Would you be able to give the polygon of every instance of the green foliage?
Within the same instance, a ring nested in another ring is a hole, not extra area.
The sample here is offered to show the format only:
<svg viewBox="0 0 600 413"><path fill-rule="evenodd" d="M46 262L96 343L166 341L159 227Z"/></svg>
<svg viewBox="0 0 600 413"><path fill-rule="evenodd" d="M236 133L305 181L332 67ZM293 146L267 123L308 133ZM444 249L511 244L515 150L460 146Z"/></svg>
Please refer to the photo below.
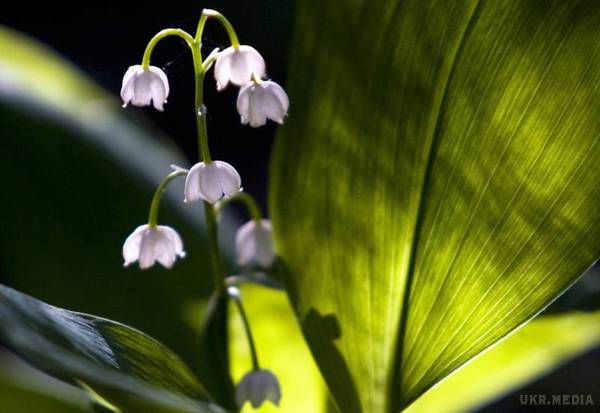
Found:
<svg viewBox="0 0 600 413"><path fill-rule="evenodd" d="M595 160L600 157L598 107L600 100L600 10L594 1L451 1L349 1L342 8L335 2L298 1L289 86L293 112L278 138L272 170L271 212L286 284L305 335L341 411L370 413L400 410L447 375L533 317L574 282L600 254L600 221L598 215L600 171Z"/></svg>
<svg viewBox="0 0 600 413"><path fill-rule="evenodd" d="M144 404L156 411L220 411L194 400L207 400L208 395L193 375L175 354L161 344L141 332L121 324L89 315L77 313L54 307L4 286L0 286L0 337L2 341L36 366L65 381L75 384L82 382L97 391L105 398L119 407L128 408Z"/></svg>
<svg viewBox="0 0 600 413"><path fill-rule="evenodd" d="M210 382L213 396L223 400L230 396L231 383L226 369L210 370L204 368L202 354L211 352L212 348L201 345L198 339L200 324L190 327L184 321L186 310L190 303L208 299L213 288L201 205L183 207L183 182L175 183L168 191L158 221L175 227L183 237L188 256L169 271L156 267L147 271L122 267L121 246L125 238L136 226L145 223L153 189L169 171L169 165L175 163L185 167L186 161L163 136L139 126L143 118L133 122L114 97L103 91L61 58L37 43L8 29L0 27L0 134L3 140L0 155L0 173L3 177L3 201L0 207L0 249L3 281L13 287L53 304L116 320L138 328L163 342L181 356L204 383ZM231 218L225 217L219 224L225 240L234 229ZM212 346L226 348L227 337L223 335ZM226 245L223 249L226 259L232 252Z"/></svg>
<svg viewBox="0 0 600 413"><path fill-rule="evenodd" d="M89 398L80 390L59 382L50 380L41 373L26 366L14 357L5 352L0 350L0 362L2 366L0 373L0 396L3 411L14 413L28 413L35 412L56 413L88 413L92 412Z"/></svg>
<svg viewBox="0 0 600 413"><path fill-rule="evenodd" d="M597 346L600 342L600 310L590 314L574 312L570 312L540 317L473 359L427 392L407 409L407 413L439 410L441 406L445 412L459 412L470 411L495 399L502 395L518 388L532 380L541 376L578 355Z"/></svg>

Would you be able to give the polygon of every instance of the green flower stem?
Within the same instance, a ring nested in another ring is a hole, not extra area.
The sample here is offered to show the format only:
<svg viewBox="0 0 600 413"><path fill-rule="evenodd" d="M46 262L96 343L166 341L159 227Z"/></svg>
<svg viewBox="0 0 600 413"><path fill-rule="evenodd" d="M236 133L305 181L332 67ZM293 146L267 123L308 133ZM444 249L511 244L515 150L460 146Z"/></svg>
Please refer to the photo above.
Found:
<svg viewBox="0 0 600 413"><path fill-rule="evenodd" d="M195 103L197 134L199 156L202 161L207 164L212 162L208 141L208 137L206 117L206 108L203 101L204 78L209 66L202 61L201 42L202 33L207 17L203 15L200 19L196 36L193 40L192 54L193 60L195 79ZM204 205L205 220L207 227L209 251L212 267L216 291L222 291L225 287L225 275L220 254L218 242L218 232L215 207L205 200ZM212 54L206 59L211 58Z"/></svg>
<svg viewBox="0 0 600 413"><path fill-rule="evenodd" d="M212 160L208 143L208 137L206 119L206 108L203 102L203 97L204 79L206 72L202 59L200 47L200 43L194 40L192 51L195 77L195 103L196 117L197 133L199 156L202 161L208 164L213 161Z"/></svg>
<svg viewBox="0 0 600 413"><path fill-rule="evenodd" d="M224 199L218 203L216 207L216 211L217 215L223 210L225 206L232 202L238 201L244 204L250 216L256 223L260 223L262 219L262 214L255 199L249 194L245 192L238 192L238 193L228 198Z"/></svg>
<svg viewBox="0 0 600 413"><path fill-rule="evenodd" d="M210 18L208 17L216 18L226 30L230 40L231 46L235 49L239 49L240 43L237 34L229 20L225 16L218 12L214 10L208 9L204 9L202 13L202 17ZM200 32L204 27L204 23L201 18L198 28ZM199 34L198 33L202 34L198 31L196 35L198 39Z"/></svg>
<svg viewBox="0 0 600 413"><path fill-rule="evenodd" d="M171 36L177 36L183 39L186 43L193 51L194 39L190 34L180 29L171 28L169 29L165 29L156 34L150 41L146 47L143 57L142 62L142 67L145 71L149 68L151 55L154 48L158 42L166 37Z"/></svg>
<svg viewBox="0 0 600 413"><path fill-rule="evenodd" d="M204 201L204 206L205 220L207 228L209 247L209 252L213 271L213 275L215 283L215 287L218 291L222 291L225 287L225 272L223 267L218 244L218 236L217 217L215 207L208 202Z"/></svg>
<svg viewBox="0 0 600 413"><path fill-rule="evenodd" d="M203 62L204 70L206 72L209 70L217 59L218 53L219 51L218 47L211 52Z"/></svg>
<svg viewBox="0 0 600 413"><path fill-rule="evenodd" d="M157 224L160 202L163 194L170 182L177 177L187 175L188 171L181 169L177 169L166 176L161 182L157 188L155 192L152 200L150 209L149 213L148 224L150 228L155 228Z"/></svg>
<svg viewBox="0 0 600 413"><path fill-rule="evenodd" d="M206 9L203 9L201 16L198 23L196 32L195 37L195 42L199 44L201 44L202 36L206 22L209 16L205 14Z"/></svg>
<svg viewBox="0 0 600 413"><path fill-rule="evenodd" d="M255 344L254 340L250 326L241 298L239 289L236 287L229 287L227 291L229 296L235 303L240 314L243 324L252 358L253 370L259 370L260 368Z"/></svg>

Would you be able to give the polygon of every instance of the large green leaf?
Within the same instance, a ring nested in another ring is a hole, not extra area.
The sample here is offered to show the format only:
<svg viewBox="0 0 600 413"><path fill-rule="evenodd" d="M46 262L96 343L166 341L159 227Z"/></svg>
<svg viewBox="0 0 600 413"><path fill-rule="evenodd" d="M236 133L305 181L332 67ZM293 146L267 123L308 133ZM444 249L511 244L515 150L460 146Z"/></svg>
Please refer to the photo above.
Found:
<svg viewBox="0 0 600 413"><path fill-rule="evenodd" d="M298 2L289 90L294 109L278 140L272 170L271 208L278 250L282 258L287 285L306 337L342 412L397 411L461 365L535 315L577 279L600 254L600 172L596 160L600 154L600 31L600 9L595 1L527 1L355 0L344 3L307 1Z"/></svg>
<svg viewBox="0 0 600 413"><path fill-rule="evenodd" d="M189 303L208 298L213 289L201 205L183 206L183 182L177 181L169 189L161 210L160 221L176 228L182 236L188 255L170 271L157 267L147 271L122 267L121 246L126 236L137 226L145 222L153 190L174 163L185 166L186 162L165 137L141 125L146 122L139 111L122 109L115 96L110 96L58 56L36 42L8 29L0 27L0 134L2 138L0 161L3 195L0 207L0 274L6 284L58 306L98 315L134 326L165 343L184 359L205 384L210 382L214 397L224 400L230 396L225 390L231 386L226 368L209 370L204 368L202 355L211 352L197 341L200 324L191 329L184 322L184 313ZM224 240L228 240L234 229L231 218L225 217L220 226ZM231 252L229 241L222 248L227 259ZM214 346L224 348L227 338L223 336Z"/></svg>
<svg viewBox="0 0 600 413"><path fill-rule="evenodd" d="M570 312L539 317L527 325L460 368L414 402L406 411L410 413L443 411L448 412L459 412L470 411L494 400L509 392L520 388L527 383L565 363L574 357L600 345L600 312L588 313Z"/></svg>
<svg viewBox="0 0 600 413"><path fill-rule="evenodd" d="M156 402L159 407L173 405L185 411L216 411L220 410L198 401L207 399L208 395L193 375L177 356L159 342L130 327L104 319L85 314L73 312L52 306L9 288L0 285L0 341L32 363L58 378L75 384L80 381L97 389L118 407L131 408L129 399L140 399L152 407Z"/></svg>

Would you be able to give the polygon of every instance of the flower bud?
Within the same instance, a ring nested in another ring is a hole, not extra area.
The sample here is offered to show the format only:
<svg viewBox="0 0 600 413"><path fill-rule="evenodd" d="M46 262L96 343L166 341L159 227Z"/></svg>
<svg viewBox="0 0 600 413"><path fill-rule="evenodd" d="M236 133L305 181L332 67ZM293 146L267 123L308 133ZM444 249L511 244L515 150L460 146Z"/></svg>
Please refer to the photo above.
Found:
<svg viewBox="0 0 600 413"><path fill-rule="evenodd" d="M281 393L279 384L275 375L268 370L264 369L254 370L246 374L238 384L235 392L235 396L237 404L241 408L246 401L250 401L252 407L256 409L266 400L270 400L273 404L278 405L281 398Z"/></svg>
<svg viewBox="0 0 600 413"><path fill-rule="evenodd" d="M241 180L240 176L233 166L223 161L213 161L209 163L200 162L193 166L186 177L184 193L185 197L184 202L190 202L202 199L212 204L225 197L233 195L241 190Z"/></svg>
<svg viewBox="0 0 600 413"><path fill-rule="evenodd" d="M178 257L185 257L182 240L177 232L173 229L167 226L162 226L150 227L148 224L137 227L134 231L125 241L122 252L125 261L123 266L128 266L138 260L141 269L146 269L151 267L157 261L167 268L171 268Z"/></svg>
<svg viewBox="0 0 600 413"><path fill-rule="evenodd" d="M165 103L169 93L168 77L159 67L151 66L147 69L143 69L141 65L134 65L129 68L124 76L121 91L121 96L124 108L130 103L136 106L148 106L151 102L158 111L163 111L163 104Z"/></svg>
<svg viewBox="0 0 600 413"><path fill-rule="evenodd" d="M251 80L253 74L259 77L264 77L266 72L265 61L257 50L250 46L242 45L237 48L229 47L225 49L217 55L214 72L218 91L222 90L230 83L238 86L242 86Z"/></svg>
<svg viewBox="0 0 600 413"><path fill-rule="evenodd" d="M237 101L237 109L243 124L248 124L253 127L257 127L265 125L268 118L280 124L282 124L289 108L289 100L285 91L276 82L266 81L250 82L240 89Z"/></svg>
<svg viewBox="0 0 600 413"><path fill-rule="evenodd" d="M275 259L275 254L273 245L271 224L269 220L263 219L258 223L253 220L248 222L238 229L235 239L236 255L238 264L243 266L248 264L255 263L264 268L271 266Z"/></svg>

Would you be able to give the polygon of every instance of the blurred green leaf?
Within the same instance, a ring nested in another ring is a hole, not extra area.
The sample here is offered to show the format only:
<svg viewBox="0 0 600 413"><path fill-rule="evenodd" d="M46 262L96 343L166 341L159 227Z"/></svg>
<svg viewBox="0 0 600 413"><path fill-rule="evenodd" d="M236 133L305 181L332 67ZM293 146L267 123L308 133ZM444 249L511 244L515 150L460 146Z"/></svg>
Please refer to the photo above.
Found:
<svg viewBox="0 0 600 413"><path fill-rule="evenodd" d="M600 9L595 1L473 1L409 0L401 2L352 0L341 7L335 2L298 1L289 88L293 112L278 138L272 167L271 208L277 246L283 261L287 287L310 346L341 411L373 413L400 410L441 379L528 320L569 287L600 254L600 170L596 164L600 153L600 31Z"/></svg>
<svg viewBox="0 0 600 413"><path fill-rule="evenodd" d="M130 327L104 319L51 306L14 290L0 285L0 339L13 350L36 366L61 379L75 384L81 381L94 389L98 389L100 394L116 406L126 409L131 408L130 399L137 399L136 405L142 403L154 411L202 411L221 411L198 400L206 400L208 396L198 381L178 357L167 348L152 338Z"/></svg>
<svg viewBox="0 0 600 413"><path fill-rule="evenodd" d="M75 413L92 412L89 398L80 390L51 378L29 367L4 351L0 350L0 362L2 366L0 373L0 396L2 411L12 413L29 413L33 412L56 413Z"/></svg>
<svg viewBox="0 0 600 413"><path fill-rule="evenodd" d="M213 396L223 400L231 396L225 390L232 386L226 369L208 370L202 364L201 354L210 353L212 349L203 347L198 339L200 324L191 328L183 321L189 303L208 298L213 288L201 204L183 206L182 180L171 185L161 209L160 222L175 227L182 236L188 256L168 272L159 266L147 271L122 267L121 246L127 235L145 221L154 188L170 170L169 165L174 163L184 166L188 163L164 137L141 126L143 119L135 109L123 110L115 97L107 94L58 56L36 42L7 28L0 27L0 133L2 140L0 155L3 195L0 211L0 274L5 284L59 306L98 315L134 326L163 342L181 356L203 382L210 382L217 391ZM225 259L231 255L230 239L234 229L231 217L224 217L220 225Z"/></svg>
<svg viewBox="0 0 600 413"><path fill-rule="evenodd" d="M259 362L262 368L271 370L278 378L281 386L282 398L278 408L267 402L259 408L259 412L316 413L323 411L328 393L320 374L299 329L286 295L281 291L256 285L242 284L240 288L245 309L250 322L258 353ZM230 345L232 360L232 373L237 383L252 367L251 356L242 321L233 303L230 303ZM257 411L246 404L243 412Z"/></svg>
<svg viewBox="0 0 600 413"><path fill-rule="evenodd" d="M518 388L588 350L597 347L600 343L600 311L591 314L574 312L539 317L485 352L479 355L443 380L412 404L405 412L443 411L448 412L459 412L470 411L503 395Z"/></svg>

